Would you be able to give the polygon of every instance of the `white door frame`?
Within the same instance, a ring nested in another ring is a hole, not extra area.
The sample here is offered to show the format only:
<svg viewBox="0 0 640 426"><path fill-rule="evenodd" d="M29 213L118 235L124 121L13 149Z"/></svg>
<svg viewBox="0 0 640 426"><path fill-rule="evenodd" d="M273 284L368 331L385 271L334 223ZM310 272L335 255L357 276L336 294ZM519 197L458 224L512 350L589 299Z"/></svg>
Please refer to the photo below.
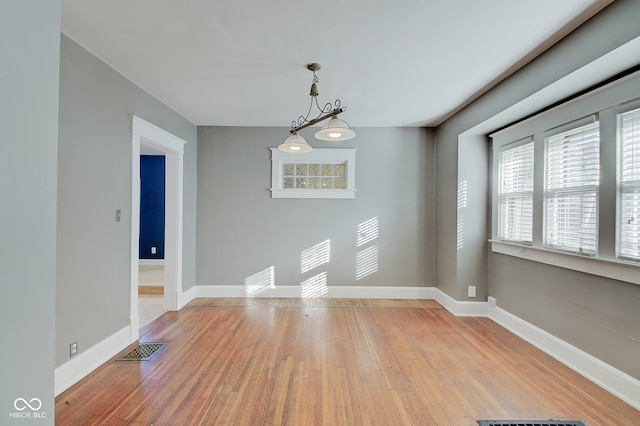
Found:
<svg viewBox="0 0 640 426"><path fill-rule="evenodd" d="M150 146L165 153L165 269L164 308L171 311L179 310L179 304L182 294L182 260L183 238L183 154L185 141L146 121L134 115L131 116L132 124L132 180L131 255L131 308L130 313L131 343L139 339L138 289L139 243L140 221L140 144Z"/></svg>

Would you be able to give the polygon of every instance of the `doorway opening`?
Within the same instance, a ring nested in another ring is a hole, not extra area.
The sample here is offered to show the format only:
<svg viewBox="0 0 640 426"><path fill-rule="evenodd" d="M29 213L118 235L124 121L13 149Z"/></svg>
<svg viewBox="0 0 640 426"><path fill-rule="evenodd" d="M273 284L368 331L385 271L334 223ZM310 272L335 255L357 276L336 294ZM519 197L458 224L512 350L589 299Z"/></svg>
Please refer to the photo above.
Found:
<svg viewBox="0 0 640 426"><path fill-rule="evenodd" d="M143 328L165 312L164 301L164 277L165 213L166 159L165 152L148 145L143 139L140 146L140 198L139 263L138 298L139 330Z"/></svg>
<svg viewBox="0 0 640 426"><path fill-rule="evenodd" d="M185 142L175 136L136 116L132 116L132 171L131 268L131 293L130 326L131 342L138 340L140 324L138 287L139 283L140 212L140 161L141 149L156 151L165 157L165 211L164 232L165 236L164 249L164 271L162 306L163 310L176 311L179 307L182 294L182 228L183 190L183 147Z"/></svg>

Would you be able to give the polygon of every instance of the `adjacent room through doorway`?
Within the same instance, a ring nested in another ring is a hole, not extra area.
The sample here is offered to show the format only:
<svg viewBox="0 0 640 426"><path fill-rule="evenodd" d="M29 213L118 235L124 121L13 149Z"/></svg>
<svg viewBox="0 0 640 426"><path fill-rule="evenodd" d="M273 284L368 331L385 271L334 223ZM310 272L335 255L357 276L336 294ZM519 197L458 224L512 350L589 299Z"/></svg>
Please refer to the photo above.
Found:
<svg viewBox="0 0 640 426"><path fill-rule="evenodd" d="M141 144L140 151L140 212L139 245L138 300L139 328L142 328L166 311L164 304L164 293L165 279L164 275L165 227L165 212L166 198L165 194L166 166L165 152L145 144Z"/></svg>
<svg viewBox="0 0 640 426"><path fill-rule="evenodd" d="M183 151L184 141L171 134L136 116L132 116L132 198L131 227L131 317L130 338L131 342L138 340L140 330L149 318L153 319L165 311L179 309L179 297L182 293L182 233ZM159 197L153 197L142 185L142 163L151 157L160 157L156 169L163 171L150 181L160 182ZM154 306L161 303L162 312L157 308L147 311L149 297L143 293L148 291L152 293ZM150 233L142 219L146 209L150 216L147 221L157 230ZM163 266L154 271L143 271L145 276L139 278L141 266ZM142 296L145 305L138 305ZM140 315L145 315L144 321ZM142 295L139 290L143 287Z"/></svg>

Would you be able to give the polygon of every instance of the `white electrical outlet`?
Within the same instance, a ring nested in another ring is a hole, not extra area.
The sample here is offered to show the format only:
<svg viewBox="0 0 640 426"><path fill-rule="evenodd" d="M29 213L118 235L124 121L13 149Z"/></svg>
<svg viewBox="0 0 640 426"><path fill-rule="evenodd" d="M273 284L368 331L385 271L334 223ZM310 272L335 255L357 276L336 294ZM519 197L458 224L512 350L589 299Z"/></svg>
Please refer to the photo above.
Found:
<svg viewBox="0 0 640 426"><path fill-rule="evenodd" d="M156 249L157 251L156 247L152 246L151 249L151 254L156 254Z"/></svg>
<svg viewBox="0 0 640 426"><path fill-rule="evenodd" d="M468 286L468 297L476 297L476 287L475 285L472 285Z"/></svg>
<svg viewBox="0 0 640 426"><path fill-rule="evenodd" d="M76 355L78 351L78 342L72 342L70 345L70 357L72 357Z"/></svg>
<svg viewBox="0 0 640 426"><path fill-rule="evenodd" d="M493 307L497 306L497 299L494 297L488 296L487 300L488 300L489 305Z"/></svg>

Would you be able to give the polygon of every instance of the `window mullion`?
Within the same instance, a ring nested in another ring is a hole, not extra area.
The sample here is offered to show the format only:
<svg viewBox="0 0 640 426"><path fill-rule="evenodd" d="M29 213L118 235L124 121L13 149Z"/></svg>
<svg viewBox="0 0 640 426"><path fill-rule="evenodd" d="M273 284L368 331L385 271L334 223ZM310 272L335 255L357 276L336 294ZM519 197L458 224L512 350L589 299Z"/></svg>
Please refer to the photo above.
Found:
<svg viewBox="0 0 640 426"><path fill-rule="evenodd" d="M616 231L616 165L617 159L616 152L617 114L616 107L601 111L599 112L600 123L600 192L598 235L598 256L604 259L615 259L616 251L616 243L615 239Z"/></svg>

